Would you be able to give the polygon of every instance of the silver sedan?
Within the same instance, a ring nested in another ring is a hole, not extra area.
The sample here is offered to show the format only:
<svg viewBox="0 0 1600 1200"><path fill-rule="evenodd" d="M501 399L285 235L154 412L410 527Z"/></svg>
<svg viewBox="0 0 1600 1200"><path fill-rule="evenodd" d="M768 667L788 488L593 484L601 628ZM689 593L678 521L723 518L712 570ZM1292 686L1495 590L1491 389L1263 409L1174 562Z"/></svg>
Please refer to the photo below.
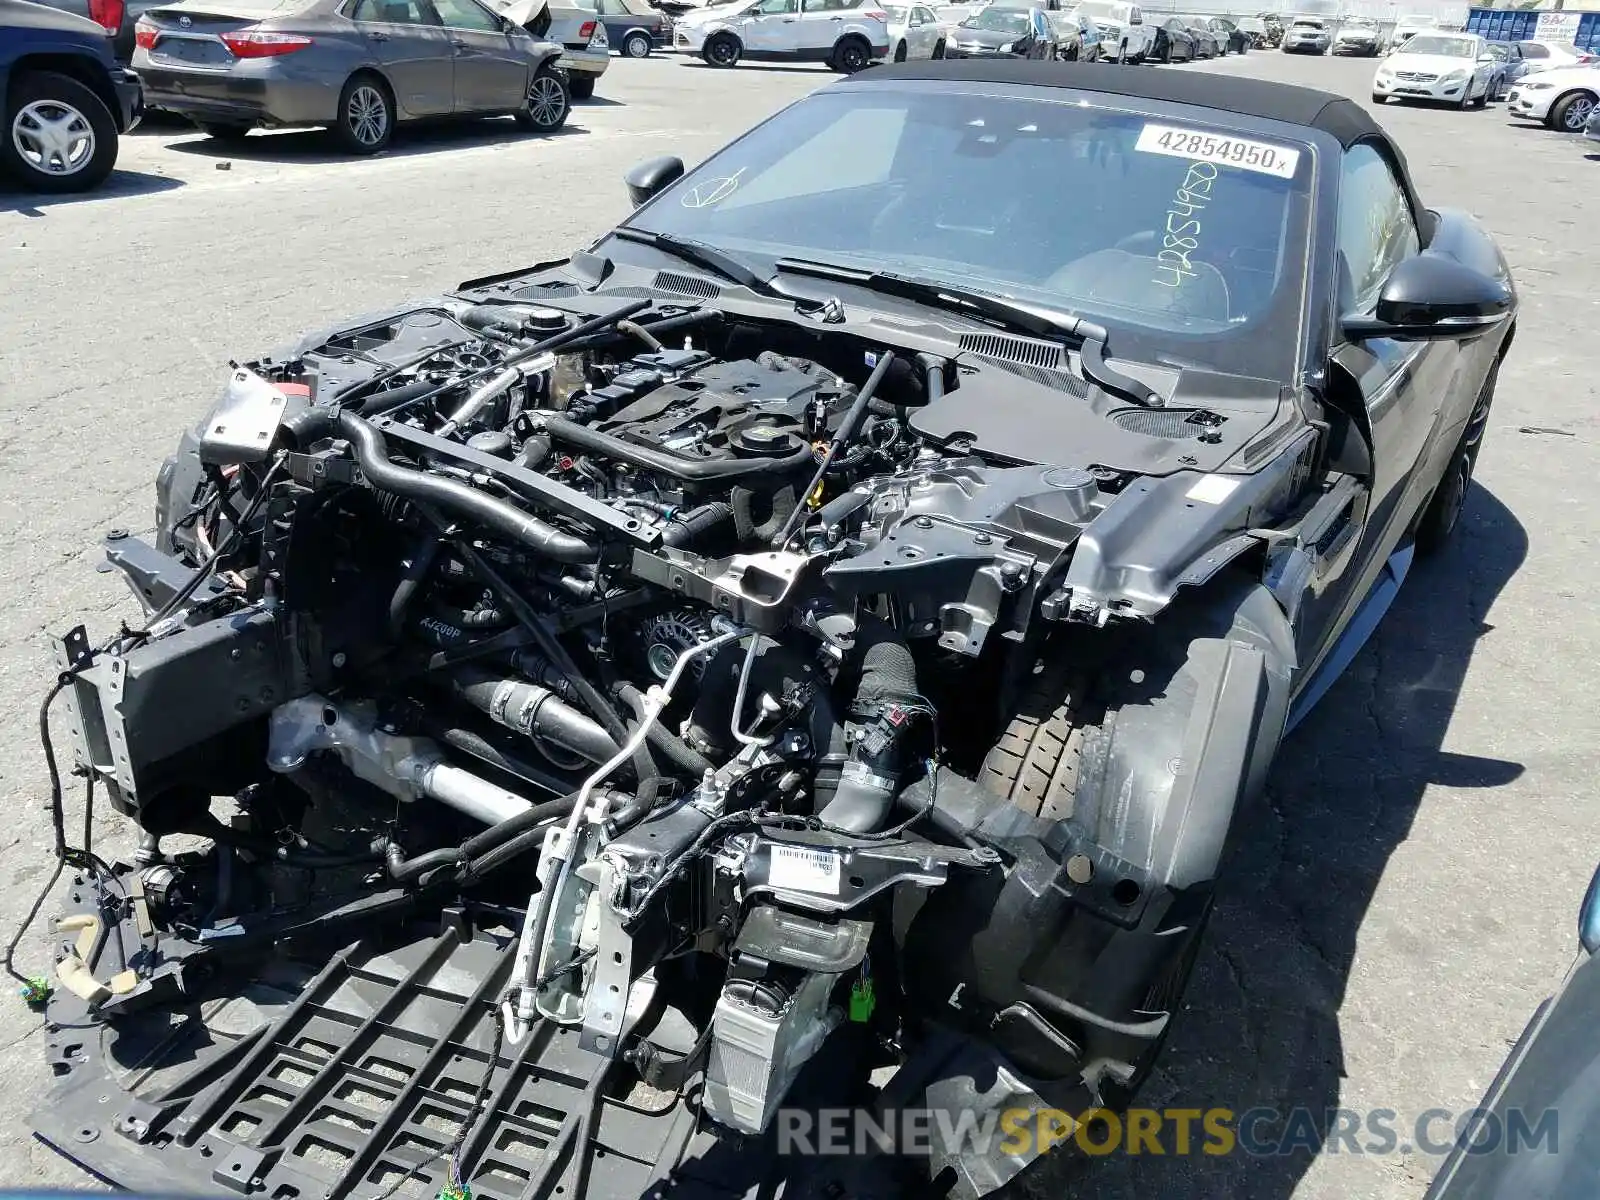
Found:
<svg viewBox="0 0 1600 1200"><path fill-rule="evenodd" d="M533 39L523 28L471 0L184 0L177 4L148 10L136 24L133 66L142 78L148 105L187 116L212 137L241 137L254 127L327 126L346 151L365 155L384 149L400 121L457 116L514 115L520 125L536 132L552 132L566 122L571 98L558 45Z"/></svg>

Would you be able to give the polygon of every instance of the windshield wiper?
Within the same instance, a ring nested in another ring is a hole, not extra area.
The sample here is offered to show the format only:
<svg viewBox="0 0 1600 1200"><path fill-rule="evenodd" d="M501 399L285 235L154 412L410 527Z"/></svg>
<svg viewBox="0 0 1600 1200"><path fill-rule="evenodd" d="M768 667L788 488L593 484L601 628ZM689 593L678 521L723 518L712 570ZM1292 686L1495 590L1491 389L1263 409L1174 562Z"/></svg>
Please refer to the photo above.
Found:
<svg viewBox="0 0 1600 1200"><path fill-rule="evenodd" d="M782 258L775 263L776 270L855 284L885 295L891 295L983 318L1018 331L1047 338L1066 338L1078 341L1083 375L1102 389L1145 407L1164 408L1165 400L1158 392L1106 364L1108 332L1102 325L1046 306L994 295L933 279L849 267L806 259Z"/></svg>
<svg viewBox="0 0 1600 1200"><path fill-rule="evenodd" d="M793 301L793 297L787 295L743 262L714 247L699 241L627 226L613 229L611 236L627 241L647 245L713 273L726 280L760 295Z"/></svg>

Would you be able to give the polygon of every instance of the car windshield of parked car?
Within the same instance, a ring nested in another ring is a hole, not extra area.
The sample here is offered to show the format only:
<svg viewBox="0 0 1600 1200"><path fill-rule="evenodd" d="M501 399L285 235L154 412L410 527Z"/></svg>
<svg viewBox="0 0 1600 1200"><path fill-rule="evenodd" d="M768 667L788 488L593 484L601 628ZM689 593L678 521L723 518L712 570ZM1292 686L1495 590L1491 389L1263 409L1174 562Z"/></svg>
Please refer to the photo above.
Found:
<svg viewBox="0 0 1600 1200"><path fill-rule="evenodd" d="M766 276L786 257L869 271L886 270L1013 297L1098 320L1113 330L1117 353L1148 360L1165 355L1236 373L1289 377L1300 335L1312 148L1289 138L1235 137L1224 118L1200 123L1132 114L1093 94L1050 88L1050 99L916 87L819 92L778 114L680 180L628 220L631 227L712 245ZM630 243L616 242L620 254L639 253Z"/></svg>
<svg viewBox="0 0 1600 1200"><path fill-rule="evenodd" d="M1293 22L1291 28L1299 28L1320 31L1324 28L1321 21L1301 19Z"/></svg>
<svg viewBox="0 0 1600 1200"><path fill-rule="evenodd" d="M991 6L984 9L970 17L962 23L968 28L1021 35L1027 34L1030 28L1027 12L1023 10Z"/></svg>
<svg viewBox="0 0 1600 1200"><path fill-rule="evenodd" d="M1459 59L1476 57L1473 39L1464 37L1451 37L1432 34L1419 34L1408 41L1406 45L1406 53L1414 55L1436 56Z"/></svg>

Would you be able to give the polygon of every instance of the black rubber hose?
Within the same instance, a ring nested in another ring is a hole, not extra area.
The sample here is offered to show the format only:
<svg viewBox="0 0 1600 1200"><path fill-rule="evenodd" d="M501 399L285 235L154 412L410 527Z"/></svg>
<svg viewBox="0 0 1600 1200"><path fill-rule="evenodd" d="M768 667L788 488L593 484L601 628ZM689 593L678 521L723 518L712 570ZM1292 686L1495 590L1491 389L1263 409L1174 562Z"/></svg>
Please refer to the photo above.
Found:
<svg viewBox="0 0 1600 1200"><path fill-rule="evenodd" d="M724 482L787 473L814 461L814 450L808 445L785 457L768 459L713 459L690 461L669 453L638 445L562 417L550 416L545 418L544 429L553 440L674 478L692 482Z"/></svg>
<svg viewBox="0 0 1600 1200"><path fill-rule="evenodd" d="M578 697L620 746L629 738L626 726L615 710L583 674L540 616L522 597L468 541L458 539L455 544L458 553L500 598L532 636L544 657L570 681ZM655 772L641 773L640 778Z"/></svg>
<svg viewBox="0 0 1600 1200"><path fill-rule="evenodd" d="M457 668L452 674L451 685L456 695L503 727L531 738L543 738L597 763L606 761L617 753L619 745L598 722L562 700L555 692L538 684L512 678L503 678L481 667L468 665Z"/></svg>
<svg viewBox="0 0 1600 1200"><path fill-rule="evenodd" d="M608 811L607 821L613 835L628 829L648 814L655 806L660 795L661 783L660 778L652 778L645 781L636 792L621 804Z"/></svg>
<svg viewBox="0 0 1600 1200"><path fill-rule="evenodd" d="M537 469L549 455L551 448L551 439L545 434L535 434L527 439L515 461L525 469Z"/></svg>
<svg viewBox="0 0 1600 1200"><path fill-rule="evenodd" d="M525 780L554 794L560 794L570 785L570 781L524 760L494 744L476 731L424 718L422 724L423 732L436 740L509 775Z"/></svg>
<svg viewBox="0 0 1600 1200"><path fill-rule="evenodd" d="M432 533L423 538L407 563L401 579L397 585L390 602L388 613L388 628L391 639L398 639L402 633L409 608L419 587L431 570L444 543L442 539Z"/></svg>
<svg viewBox="0 0 1600 1200"><path fill-rule="evenodd" d="M596 562L600 555L599 547L581 537L561 531L546 522L460 482L399 465L389 461L385 439L370 423L347 411L339 416L338 429L349 440L366 480L374 487L413 500L436 505L484 526L538 554L566 563Z"/></svg>
<svg viewBox="0 0 1600 1200"><path fill-rule="evenodd" d="M719 311L711 309L701 309L640 325L646 332L658 337L662 334L722 320L722 315ZM584 350L610 345L623 339L617 332L609 332L577 338L563 346L568 350Z"/></svg>
<svg viewBox="0 0 1600 1200"><path fill-rule="evenodd" d="M378 415L392 407L397 407L417 399L430 392L437 386L436 382L429 380L421 380L376 393L361 401L357 409L362 415Z"/></svg>
<svg viewBox="0 0 1600 1200"><path fill-rule="evenodd" d="M398 847L390 843L385 853L385 862L389 875L398 882L412 882L428 871L450 865L458 865L466 872L471 872L473 861L514 839L532 834L541 839L545 831L538 827L548 820L570 814L578 799L578 793L574 792L536 805L492 826L457 846L432 850L408 859L403 857Z"/></svg>
<svg viewBox="0 0 1600 1200"><path fill-rule="evenodd" d="M880 827L891 809L904 763L901 745L907 725L902 716L887 720L895 708L919 703L915 661L908 646L890 623L875 619L864 624L857 634L857 650L863 664L851 715L859 730L870 735L853 739L834 794L817 815L824 824L856 834L868 834Z"/></svg>
<svg viewBox="0 0 1600 1200"><path fill-rule="evenodd" d="M658 721L652 725L647 735L647 742L665 759L695 781L702 779L706 771L715 769L711 761L690 746ZM633 684L621 683L615 689L617 695L633 712L636 720L642 721L644 717L644 695Z"/></svg>
<svg viewBox="0 0 1600 1200"><path fill-rule="evenodd" d="M692 546L733 521L734 509L729 503L717 501L707 503L686 511L675 513L662 533L662 543L673 548L682 548Z"/></svg>
<svg viewBox="0 0 1600 1200"><path fill-rule="evenodd" d="M857 710L893 703L912 703L918 695L916 663L910 648L894 627L885 620L868 620L858 629L856 649L862 659L862 670L855 702Z"/></svg>

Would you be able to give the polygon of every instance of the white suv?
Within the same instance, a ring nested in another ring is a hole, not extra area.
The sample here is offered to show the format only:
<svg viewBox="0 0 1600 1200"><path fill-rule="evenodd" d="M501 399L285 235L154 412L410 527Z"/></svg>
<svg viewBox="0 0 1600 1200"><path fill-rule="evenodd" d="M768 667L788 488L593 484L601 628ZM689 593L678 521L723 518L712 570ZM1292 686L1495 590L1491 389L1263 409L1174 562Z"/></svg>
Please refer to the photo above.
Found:
<svg viewBox="0 0 1600 1200"><path fill-rule="evenodd" d="M733 67L743 58L761 61L821 61L840 73L854 73L885 57L890 44L888 15L875 0L753 0L710 7L685 14L675 25L673 45L676 50L699 54L710 66Z"/></svg>
<svg viewBox="0 0 1600 1200"><path fill-rule="evenodd" d="M1095 22L1101 33L1101 58L1116 62L1144 62L1155 54L1156 25L1145 21L1140 5L1119 0L1085 0L1076 8Z"/></svg>

